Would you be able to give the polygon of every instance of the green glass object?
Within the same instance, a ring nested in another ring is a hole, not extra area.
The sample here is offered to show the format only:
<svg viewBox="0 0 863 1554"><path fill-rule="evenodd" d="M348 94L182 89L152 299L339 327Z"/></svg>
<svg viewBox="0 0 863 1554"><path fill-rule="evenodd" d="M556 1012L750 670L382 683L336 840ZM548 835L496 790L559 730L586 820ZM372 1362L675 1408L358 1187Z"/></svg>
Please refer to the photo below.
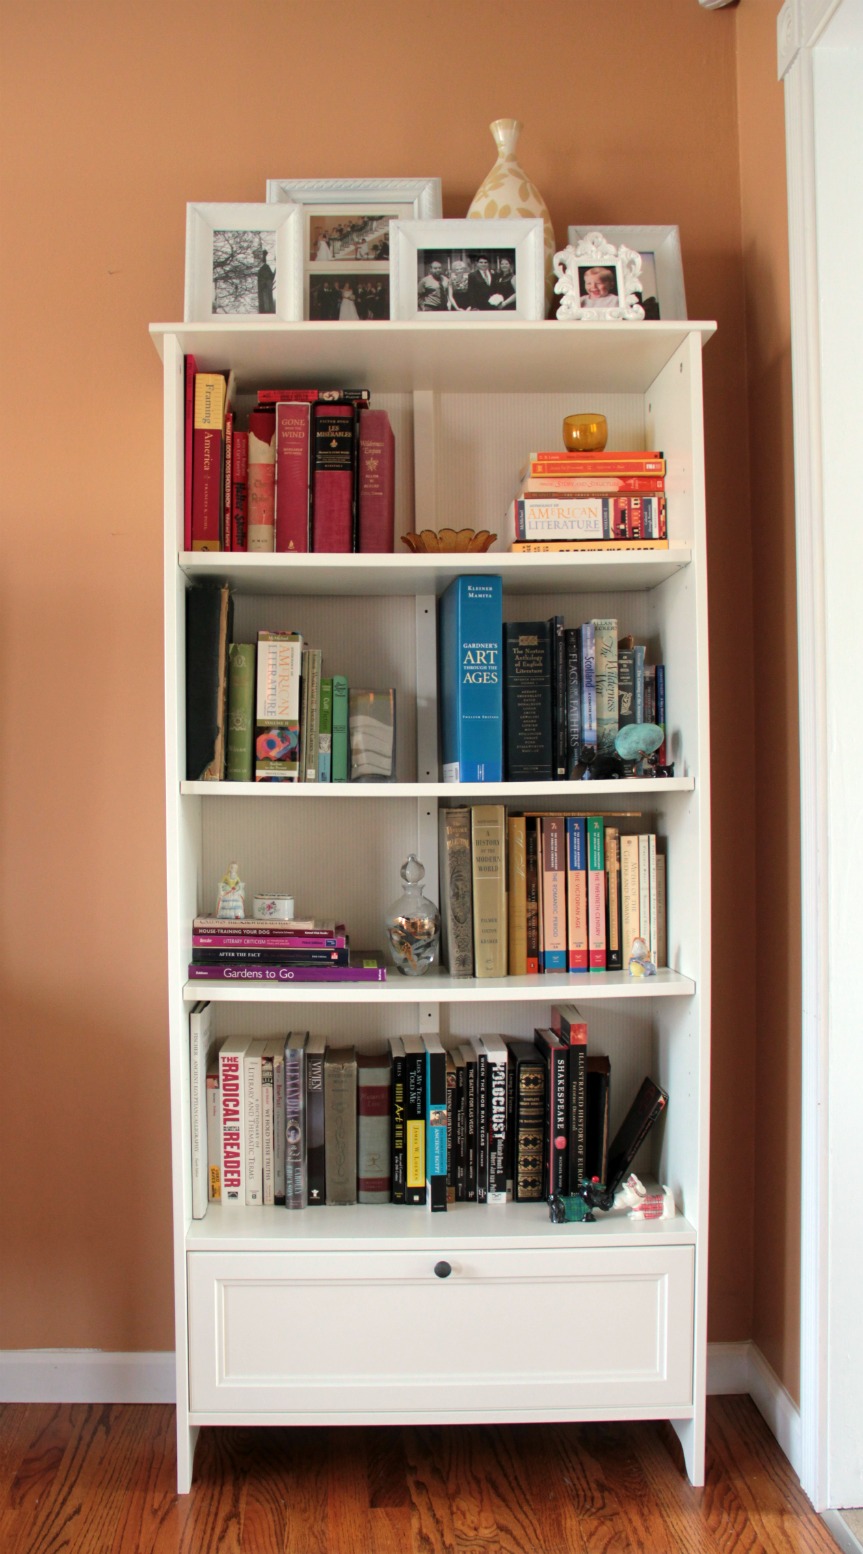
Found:
<svg viewBox="0 0 863 1554"><path fill-rule="evenodd" d="M616 751L624 761L630 762L638 760L655 752L663 742L664 734L660 726L649 723L638 723L625 726L619 729L614 742Z"/></svg>

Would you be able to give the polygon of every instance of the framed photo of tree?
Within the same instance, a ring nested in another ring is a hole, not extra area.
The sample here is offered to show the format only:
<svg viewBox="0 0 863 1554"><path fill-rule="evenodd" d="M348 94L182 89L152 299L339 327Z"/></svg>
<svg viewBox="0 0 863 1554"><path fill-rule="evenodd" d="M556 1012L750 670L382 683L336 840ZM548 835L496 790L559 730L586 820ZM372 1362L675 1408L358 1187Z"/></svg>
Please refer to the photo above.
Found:
<svg viewBox="0 0 863 1554"><path fill-rule="evenodd" d="M290 204L187 204L184 322L190 323L225 318L242 318L245 322L302 319L301 208Z"/></svg>

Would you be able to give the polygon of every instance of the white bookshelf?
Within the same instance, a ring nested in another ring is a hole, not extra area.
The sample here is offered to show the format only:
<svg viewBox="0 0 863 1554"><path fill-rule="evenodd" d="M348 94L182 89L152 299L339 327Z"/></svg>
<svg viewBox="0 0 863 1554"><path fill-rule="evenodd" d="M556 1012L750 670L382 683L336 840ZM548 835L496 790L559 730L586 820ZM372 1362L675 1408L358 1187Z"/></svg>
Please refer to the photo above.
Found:
<svg viewBox="0 0 863 1554"><path fill-rule="evenodd" d="M691 1482L704 1479L710 978L708 685L701 351L713 324L402 323L278 324L152 325L165 383L165 616L169 979L179 1491L189 1490L199 1427L239 1423L311 1424L668 1418L679 1433ZM438 1030L446 1044L489 1029L523 1037L547 1022L552 1001L584 1005L591 1049L612 1059L612 1129L647 1072L670 1093L669 1109L639 1163L674 1189L679 1216L649 1225L601 1214L594 1225L551 1226L544 1205L457 1205L441 1216L394 1206L289 1210L212 1206L203 1220L191 1220L188 1016L193 1000L209 998L218 1034L285 1034L290 1028L322 1029L333 1042L376 1046L404 1030ZM456 980L440 969L414 981L392 972L385 983L230 985L188 981L192 916L213 909L217 880L235 858L249 890L290 889L302 914L346 920L354 947L383 947L384 910L400 890L398 869L409 850L420 853L436 898L438 808L442 803L511 802L515 808L591 807L667 839L669 968L645 983L617 974ZM674 779L584 784L442 784L437 760L434 602L454 575L500 573L507 619L563 614L567 625L610 614L666 664ZM204 368L234 368L242 397L265 385L366 386L392 419L397 445L397 553L391 556L192 555L182 552L184 353ZM251 641L259 627L297 630L323 649L325 673L346 671L353 683L397 688L397 752L395 782L316 787L185 781L184 606L186 587L203 577L229 581L235 594L234 639ZM562 415L581 408L606 411L613 445L661 447L668 458L669 551L511 555L502 525L520 465L531 448L558 445ZM484 556L411 556L399 541L407 530L441 526L487 528L500 537ZM489 1360L473 1340L479 1328L512 1321L518 1309L530 1314L529 1335ZM562 1314L574 1338L562 1359L558 1340Z"/></svg>

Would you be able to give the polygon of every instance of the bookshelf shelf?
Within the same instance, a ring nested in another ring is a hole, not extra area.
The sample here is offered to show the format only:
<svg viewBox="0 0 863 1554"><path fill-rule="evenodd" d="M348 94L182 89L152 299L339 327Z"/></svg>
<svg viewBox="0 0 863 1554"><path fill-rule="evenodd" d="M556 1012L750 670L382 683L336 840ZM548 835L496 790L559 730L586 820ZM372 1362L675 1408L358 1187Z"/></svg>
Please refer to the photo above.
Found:
<svg viewBox="0 0 863 1554"><path fill-rule="evenodd" d="M563 556L525 555L493 551L480 555L354 555L335 558L319 555L294 556L209 553L181 553L181 569L190 580L214 579L248 593L332 596L361 594L378 597L440 595L455 575L501 574L505 589L528 595L553 593L560 585ZM655 588L691 563L691 548L677 545L666 551L629 553L623 552L572 553L566 556L568 588L578 587L586 592L642 592Z"/></svg>
<svg viewBox="0 0 863 1554"><path fill-rule="evenodd" d="M590 809L596 799L612 797L625 809L638 800L669 794L692 793L695 787L695 777L684 776L672 778L534 783L523 782L454 784L441 782L391 783L298 784L180 781L180 794L214 798L266 798L296 804L305 799L328 802L349 799L443 799L459 802L468 800L487 801L554 800L568 808Z"/></svg>
<svg viewBox="0 0 863 1554"><path fill-rule="evenodd" d="M668 1418L679 1432L690 1480L703 1484L706 1370L710 971L710 794L706 552L701 357L713 323L285 323L257 320L150 326L164 375L166 790L178 1489L190 1489L198 1426L247 1423L386 1423L409 1414L415 1422ZM583 1226L551 1226L543 1204L454 1205L443 1215L391 1205L301 1210L215 1205L193 1219L191 1006L207 1001L216 1039L316 1030L335 1046L383 1047L389 1036L437 1031L447 1047L487 1032L529 1037L556 1003L577 1003L589 1025L588 1052L610 1056L612 1134L647 1072L669 1094L669 1106L634 1167L671 1187L679 1212L675 1220L639 1223L615 1213ZM527 451L557 445L562 415L581 408L605 411L616 447L662 448L666 456L670 545L668 551L458 555L262 555L183 552L184 356L192 353L200 370L235 370L241 415L261 386L367 387L390 414L396 434L396 532L446 525L500 527ZM265 984L189 981L192 917L211 910L228 861L237 859L249 893L285 889L302 915L346 921L353 948L383 946L383 920L409 851L423 859L429 893L437 900L439 814L445 808L487 802L524 810L595 812L661 837L667 866L668 958L677 969L637 982L624 972L456 980L439 968L412 980L391 969L385 982ZM433 602L456 575L502 576L505 620L614 618L666 666L674 779L557 783L450 784L439 781ZM228 582L234 594L234 640L251 643L259 629L300 631L351 684L396 689L397 770L408 782L292 785L185 781L185 614L187 589L203 580ZM477 1352L475 1333L508 1324L515 1306L532 1312L525 1353ZM561 1360L560 1327L614 1333L613 1353L581 1345ZM455 1277L434 1277L434 1260L451 1261ZM353 1333L370 1335L360 1354Z"/></svg>
<svg viewBox="0 0 863 1554"><path fill-rule="evenodd" d="M329 984L292 982L269 985L258 982L224 984L203 980L186 983L184 996L188 1003L205 997L214 1002L245 1003L354 1004L359 997L364 1003L433 1004L485 1004L491 1002L514 1004L576 1000L579 1004L599 999L653 999L691 996L696 990L694 980L666 968L646 980L630 978L627 973L605 972L576 977L565 973L481 979L454 979L442 970L433 969L420 978L407 978L391 967L385 982L346 982Z"/></svg>

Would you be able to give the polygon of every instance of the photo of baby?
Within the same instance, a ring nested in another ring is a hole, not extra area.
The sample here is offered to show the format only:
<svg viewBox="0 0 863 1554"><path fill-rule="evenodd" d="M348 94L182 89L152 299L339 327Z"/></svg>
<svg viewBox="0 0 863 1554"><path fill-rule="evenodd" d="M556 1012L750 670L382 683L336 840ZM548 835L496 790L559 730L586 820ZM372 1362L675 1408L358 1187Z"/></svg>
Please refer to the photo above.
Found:
<svg viewBox="0 0 863 1554"><path fill-rule="evenodd" d="M580 305L582 310L606 310L620 307L620 288L616 266L600 265L584 265L578 267Z"/></svg>

